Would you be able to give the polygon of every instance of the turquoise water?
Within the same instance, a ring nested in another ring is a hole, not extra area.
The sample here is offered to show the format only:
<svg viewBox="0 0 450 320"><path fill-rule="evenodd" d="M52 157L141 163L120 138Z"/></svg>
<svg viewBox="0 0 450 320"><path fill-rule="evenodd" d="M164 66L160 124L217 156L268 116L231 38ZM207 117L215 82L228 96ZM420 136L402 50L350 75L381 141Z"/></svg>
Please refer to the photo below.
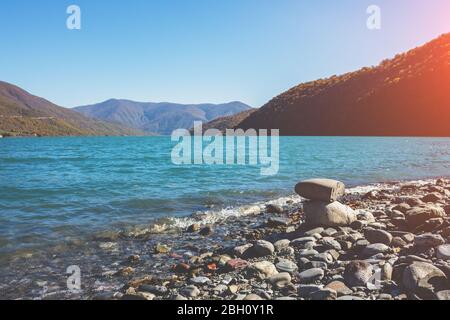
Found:
<svg viewBox="0 0 450 320"><path fill-rule="evenodd" d="M131 224L144 224L161 217L184 216L197 211L241 205L291 194L294 186L301 179L313 177L327 177L342 180L348 185L356 185L395 180L403 180L450 176L450 138L406 138L280 137L280 172L274 176L260 176L260 166L210 166L202 165L176 166L171 163L171 149L176 144L167 137L107 137L102 138L34 138L0 139L0 252L45 245L67 238Z"/></svg>

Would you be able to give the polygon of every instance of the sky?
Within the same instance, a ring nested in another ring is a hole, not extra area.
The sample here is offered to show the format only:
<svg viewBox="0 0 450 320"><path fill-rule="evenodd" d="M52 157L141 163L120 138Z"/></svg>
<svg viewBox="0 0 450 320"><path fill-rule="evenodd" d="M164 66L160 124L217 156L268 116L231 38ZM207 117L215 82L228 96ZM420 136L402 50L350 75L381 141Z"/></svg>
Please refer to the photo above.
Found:
<svg viewBox="0 0 450 320"><path fill-rule="evenodd" d="M423 44L443 33L450 32L450 1L446 0L177 0L39 0L0 0L0 80L15 84L34 94L66 107L96 103L112 98L121 98L139 101L191 103L220 103L238 100L257 108L275 96L300 83L375 65L384 59ZM69 30L66 25L67 7L75 4L81 8L81 30ZM381 29L371 30L366 26L368 5L377 5L381 10Z"/></svg>

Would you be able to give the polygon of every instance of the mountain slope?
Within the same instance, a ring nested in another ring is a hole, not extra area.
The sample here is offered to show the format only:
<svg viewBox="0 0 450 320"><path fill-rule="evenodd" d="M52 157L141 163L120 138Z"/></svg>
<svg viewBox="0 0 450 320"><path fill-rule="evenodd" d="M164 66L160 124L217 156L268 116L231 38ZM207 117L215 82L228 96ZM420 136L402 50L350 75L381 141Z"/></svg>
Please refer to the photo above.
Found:
<svg viewBox="0 0 450 320"><path fill-rule="evenodd" d="M0 81L0 134L10 136L28 136L32 135L47 136L79 136L86 135L101 136L124 135L142 135L143 133L136 130L112 124L90 119L74 111L60 107L42 98L33 95L14 85Z"/></svg>
<svg viewBox="0 0 450 320"><path fill-rule="evenodd" d="M145 103L126 100L120 100L112 99L102 103L74 108L77 111L91 118L120 124L148 132L153 132L164 135L171 134L173 130L180 128L190 129L193 125L194 121L208 122L217 118L238 113L251 108L247 105L240 102L232 102L224 104L198 104L186 105L170 103Z"/></svg>
<svg viewBox="0 0 450 320"><path fill-rule="evenodd" d="M253 128L279 128L282 135L354 135L377 136L450 136L450 34L445 34L423 46L397 56L391 60L386 60L376 67L362 69L355 72L302 84L291 89L275 98L264 106L241 121L237 126L244 129Z"/></svg>

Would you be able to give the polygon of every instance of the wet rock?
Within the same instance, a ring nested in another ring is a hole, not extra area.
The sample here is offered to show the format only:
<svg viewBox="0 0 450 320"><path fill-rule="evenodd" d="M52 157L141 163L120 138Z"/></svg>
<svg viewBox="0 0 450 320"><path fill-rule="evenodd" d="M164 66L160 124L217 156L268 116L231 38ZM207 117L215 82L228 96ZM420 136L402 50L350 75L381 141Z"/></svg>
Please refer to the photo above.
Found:
<svg viewBox="0 0 450 320"><path fill-rule="evenodd" d="M353 209L338 202L334 202L330 203L313 201L308 201L304 203L304 211L305 215L306 223L310 225L335 227L338 226L347 226L356 220L356 215Z"/></svg>
<svg viewBox="0 0 450 320"><path fill-rule="evenodd" d="M247 257L256 258L268 256L273 254L275 250L273 244L267 241L263 240L257 240L254 245L249 248L244 252L244 256Z"/></svg>
<svg viewBox="0 0 450 320"><path fill-rule="evenodd" d="M364 248L362 255L365 257L370 257L381 253L382 254L389 252L390 248L386 245L382 243L374 243L376 244L371 244Z"/></svg>
<svg viewBox="0 0 450 320"><path fill-rule="evenodd" d="M348 286L353 287L365 286L372 276L373 272L373 268L372 265L364 261L352 261L347 265L345 269L344 276L345 282Z"/></svg>
<svg viewBox="0 0 450 320"><path fill-rule="evenodd" d="M314 283L317 281L321 280L324 276L324 271L321 269L317 268L313 268L302 272L298 274L298 279L300 283L307 284Z"/></svg>
<svg viewBox="0 0 450 320"><path fill-rule="evenodd" d="M124 276L128 276L132 275L135 271L132 267L125 267L121 269L120 269L118 273L119 275Z"/></svg>
<svg viewBox="0 0 450 320"><path fill-rule="evenodd" d="M283 227L287 227L291 222L292 221L288 218L278 217L273 217L269 218L266 224L267 224L267 227L272 228Z"/></svg>
<svg viewBox="0 0 450 320"><path fill-rule="evenodd" d="M212 226L206 226L200 230L199 233L202 236L206 237L211 236L214 232L214 230Z"/></svg>
<svg viewBox="0 0 450 320"><path fill-rule="evenodd" d="M184 263L179 263L174 267L174 271L175 273L184 274L189 273L191 268L190 267L188 264Z"/></svg>
<svg viewBox="0 0 450 320"><path fill-rule="evenodd" d="M388 246L391 244L393 237L389 232L382 230L380 230L369 228L364 231L364 234L367 240L371 243L380 243L384 244Z"/></svg>
<svg viewBox="0 0 450 320"><path fill-rule="evenodd" d="M180 294L185 297L189 297L194 298L199 296L201 292L200 291L197 287L193 285L189 285L180 290Z"/></svg>
<svg viewBox="0 0 450 320"><path fill-rule="evenodd" d="M130 263L135 264L139 262L140 260L140 256L138 255L130 255L127 260Z"/></svg>
<svg viewBox="0 0 450 320"><path fill-rule="evenodd" d="M279 214L283 213L284 210L283 209L281 206L274 204L270 204L266 205L266 212L268 213Z"/></svg>
<svg viewBox="0 0 450 320"><path fill-rule="evenodd" d="M165 254L170 252L171 250L171 248L169 246L159 243L154 247L154 253L157 254Z"/></svg>
<svg viewBox="0 0 450 320"><path fill-rule="evenodd" d="M337 294L337 296L341 296L350 295L354 292L349 288L341 281L334 281L330 283L324 288L328 288L334 290Z"/></svg>
<svg viewBox="0 0 450 320"><path fill-rule="evenodd" d="M302 197L311 200L315 200L327 202L332 202L337 200L337 199L345 194L345 185L341 182L335 180L327 179L312 179L298 183L295 188L296 193Z"/></svg>
<svg viewBox="0 0 450 320"><path fill-rule="evenodd" d="M272 276L268 279L270 283L278 289L283 288L288 285L291 281L292 279L290 274L286 272L282 272Z"/></svg>
<svg viewBox="0 0 450 320"><path fill-rule="evenodd" d="M186 231L189 233L194 233L199 231L201 227L200 226L199 224L193 224L189 226Z"/></svg>
<svg viewBox="0 0 450 320"><path fill-rule="evenodd" d="M447 279L444 273L440 269L429 263L421 262L414 262L405 269L403 273L403 277L402 281L404 286L410 293L415 295L423 299L435 299L435 292L443 290L447 285Z"/></svg>
<svg viewBox="0 0 450 320"><path fill-rule="evenodd" d="M415 229L423 224L428 220L432 218L440 218L445 216L445 212L443 208L433 205L424 205L419 207L415 207L411 209L406 212L406 217L408 224L411 229Z"/></svg>
<svg viewBox="0 0 450 320"><path fill-rule="evenodd" d="M268 261L259 261L261 262L256 262L250 265L248 268L250 275L255 276L261 280L263 280L272 276L278 274L278 272L274 264Z"/></svg>
<svg viewBox="0 0 450 320"><path fill-rule="evenodd" d="M441 245L437 248L436 253L436 254L439 259L446 260L450 260L450 244L444 244L446 245Z"/></svg>
<svg viewBox="0 0 450 320"><path fill-rule="evenodd" d="M417 236L416 235L414 242L416 246L426 248L433 248L437 246L441 245L445 243L445 240L440 235L428 233L429 234L425 234Z"/></svg>

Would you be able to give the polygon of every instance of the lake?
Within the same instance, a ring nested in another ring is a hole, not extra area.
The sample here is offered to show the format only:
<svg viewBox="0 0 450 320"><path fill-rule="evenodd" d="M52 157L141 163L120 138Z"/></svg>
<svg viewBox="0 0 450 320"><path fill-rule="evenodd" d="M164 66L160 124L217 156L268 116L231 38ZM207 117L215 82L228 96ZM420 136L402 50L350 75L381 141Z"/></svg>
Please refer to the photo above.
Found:
<svg viewBox="0 0 450 320"><path fill-rule="evenodd" d="M67 138L20 138L0 140L0 253L13 252L19 249L41 248L68 238L81 237L99 231L149 223L157 219L186 216L198 211L211 211L231 208L292 194L294 186L299 180L314 177L322 177L338 179L351 186L380 182L450 176L450 139L444 138L291 137L280 137L280 165L278 174L271 176L262 176L258 165L247 166L231 165L174 165L171 160L171 150L177 144L167 137L71 137Z"/></svg>

